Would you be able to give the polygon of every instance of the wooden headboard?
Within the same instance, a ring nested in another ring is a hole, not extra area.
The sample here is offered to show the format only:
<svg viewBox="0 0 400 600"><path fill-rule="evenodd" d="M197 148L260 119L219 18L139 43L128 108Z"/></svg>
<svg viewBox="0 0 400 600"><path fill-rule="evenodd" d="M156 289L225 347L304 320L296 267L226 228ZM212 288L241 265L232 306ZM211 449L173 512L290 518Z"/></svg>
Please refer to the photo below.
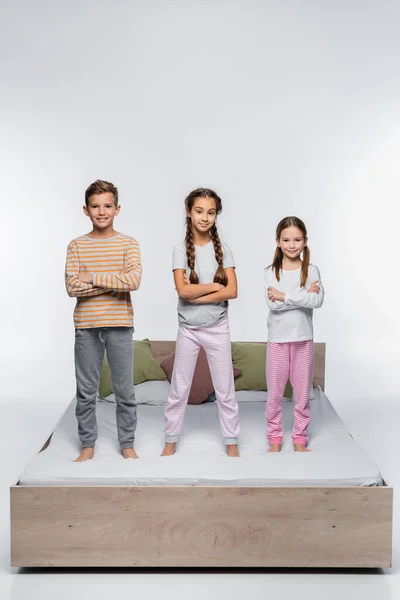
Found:
<svg viewBox="0 0 400 600"><path fill-rule="evenodd" d="M313 379L314 385L319 385L324 391L325 387L325 359L326 343L314 343L314 375ZM167 356L175 351L175 341L151 341L151 347L152 353L158 362L161 362ZM255 343L265 344L265 342L257 342Z"/></svg>

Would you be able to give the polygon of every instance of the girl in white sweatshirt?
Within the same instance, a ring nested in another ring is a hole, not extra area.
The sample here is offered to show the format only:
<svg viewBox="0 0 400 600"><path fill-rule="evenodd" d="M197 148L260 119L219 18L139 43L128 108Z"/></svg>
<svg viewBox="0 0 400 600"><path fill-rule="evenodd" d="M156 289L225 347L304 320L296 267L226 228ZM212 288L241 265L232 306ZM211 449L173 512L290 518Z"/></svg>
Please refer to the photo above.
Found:
<svg viewBox="0 0 400 600"><path fill-rule="evenodd" d="M280 452L283 437L282 420L282 400L284 390L288 377L292 385L295 397L294 420L292 439L296 451L307 451L308 435L307 430L311 415L310 400L313 372L313 309L321 307L325 296L318 267L311 264L306 227L302 220L296 217L286 217L279 222L276 231L276 240L277 246L272 265L265 269L266 299L269 310L267 323L268 333L266 377L267 376L268 399L265 413L267 420L267 435L270 446L268 452Z"/></svg>

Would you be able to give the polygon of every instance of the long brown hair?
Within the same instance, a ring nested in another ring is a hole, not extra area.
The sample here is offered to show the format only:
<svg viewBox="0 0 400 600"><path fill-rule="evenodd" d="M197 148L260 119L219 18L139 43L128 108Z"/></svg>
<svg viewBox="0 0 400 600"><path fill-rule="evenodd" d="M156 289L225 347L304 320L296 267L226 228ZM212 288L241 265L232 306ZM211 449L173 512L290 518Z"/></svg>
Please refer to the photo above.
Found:
<svg viewBox="0 0 400 600"><path fill-rule="evenodd" d="M192 221L188 213L190 213L197 198L212 198L215 202L217 216L222 212L222 203L221 199L213 190L206 188L198 188L190 193L185 200L185 206L187 214L186 221L186 233L185 240L187 260L190 271L190 275L189 279L192 284L199 284L199 279L195 270L195 248L193 238L193 234ZM215 256L218 266L213 281L225 286L229 282L223 267L223 252L221 243L215 222L210 230L210 234L214 247Z"/></svg>
<svg viewBox="0 0 400 600"><path fill-rule="evenodd" d="M279 240L284 229L293 226L299 229L302 233L305 241L307 238L307 230L303 221L297 217L293 216L286 217L279 222L276 229L276 239ZM301 275L300 279L301 287L305 287L308 275L308 269L310 262L310 251L308 245L305 245L303 252L303 258L301 270ZM272 264L272 268L275 272L276 280L280 281L280 272L282 269L283 253L281 248L277 246Z"/></svg>

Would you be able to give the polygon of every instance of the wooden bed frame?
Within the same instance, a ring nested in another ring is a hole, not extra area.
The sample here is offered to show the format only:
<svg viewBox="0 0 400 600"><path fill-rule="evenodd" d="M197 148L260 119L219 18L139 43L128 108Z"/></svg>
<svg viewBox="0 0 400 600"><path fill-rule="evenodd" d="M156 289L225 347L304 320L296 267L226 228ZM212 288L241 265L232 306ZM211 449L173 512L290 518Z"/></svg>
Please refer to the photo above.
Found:
<svg viewBox="0 0 400 600"><path fill-rule="evenodd" d="M393 489L385 483L380 487L277 487L152 486L146 487L122 486L22 486L18 483L10 488L11 506L11 565L16 567L313 567L385 568L391 566ZM315 380L324 390L325 358L325 344L315 343ZM174 342L152 342L152 352L160 360L174 349ZM50 437L42 449L47 447Z"/></svg>

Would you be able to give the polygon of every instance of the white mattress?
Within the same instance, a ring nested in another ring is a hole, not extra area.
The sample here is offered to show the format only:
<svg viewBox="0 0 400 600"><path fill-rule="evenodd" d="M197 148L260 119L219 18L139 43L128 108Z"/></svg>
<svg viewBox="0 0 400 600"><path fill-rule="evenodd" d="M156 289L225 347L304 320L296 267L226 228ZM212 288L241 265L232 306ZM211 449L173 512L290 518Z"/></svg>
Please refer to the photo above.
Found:
<svg viewBox="0 0 400 600"><path fill-rule="evenodd" d="M382 485L381 474L376 464L351 436L326 396L319 390L315 390L315 398L312 402L312 416L309 429L311 453L295 453L291 443L291 429L293 421L293 402L283 402L283 416L285 439L281 453L267 454L264 412L266 393L242 393L240 398L248 400L239 403L241 428L240 443L241 458L227 458L222 441L216 403L187 407L183 430L176 455L169 457L159 457L163 447L163 406L139 405L135 448L140 456L140 460L126 460L121 456L116 435L115 404L103 401L96 403L99 435L93 460L82 463L73 463L80 450L73 400L55 429L49 447L31 460L20 479L20 485L131 485L138 486L161 485L270 486L369 486Z"/></svg>

